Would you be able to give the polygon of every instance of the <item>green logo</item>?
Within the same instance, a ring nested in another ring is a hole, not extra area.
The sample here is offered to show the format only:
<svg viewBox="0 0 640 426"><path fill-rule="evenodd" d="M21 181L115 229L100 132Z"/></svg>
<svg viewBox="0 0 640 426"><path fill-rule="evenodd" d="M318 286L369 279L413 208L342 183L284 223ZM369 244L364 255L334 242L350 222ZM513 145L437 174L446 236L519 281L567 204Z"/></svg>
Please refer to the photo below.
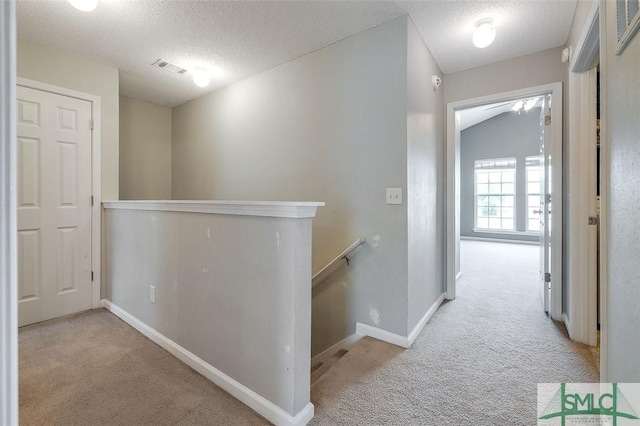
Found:
<svg viewBox="0 0 640 426"><path fill-rule="evenodd" d="M560 387L551 400L547 405L539 419L544 420L555 418L560 418L562 426L564 426L567 417L574 416L608 416L612 418L612 425L617 426L618 417L633 420L639 419L636 413L633 409L628 401L620 390L617 383L612 383L611 393L587 392L567 392L566 383L561 383Z"/></svg>

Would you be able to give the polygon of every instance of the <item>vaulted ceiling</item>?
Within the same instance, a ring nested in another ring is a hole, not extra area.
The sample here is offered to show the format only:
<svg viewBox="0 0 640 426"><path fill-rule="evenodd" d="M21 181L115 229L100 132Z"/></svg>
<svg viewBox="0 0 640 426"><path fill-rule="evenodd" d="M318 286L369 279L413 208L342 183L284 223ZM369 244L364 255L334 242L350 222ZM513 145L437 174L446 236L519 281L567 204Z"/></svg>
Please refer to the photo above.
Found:
<svg viewBox="0 0 640 426"><path fill-rule="evenodd" d="M120 69L120 94L166 106L174 106L201 95L271 68L405 14L409 14L443 72L450 73L559 46L566 43L578 0L420 1L409 2L387 1L220 1L158 0L101 0L96 11L86 13L76 10L65 0L18 0L18 38L80 55ZM187 75L171 74L150 66L159 58L187 69L203 64L218 72L207 88L196 87ZM488 16L493 18L497 33L496 42L484 49L477 49L470 43L475 22Z"/></svg>

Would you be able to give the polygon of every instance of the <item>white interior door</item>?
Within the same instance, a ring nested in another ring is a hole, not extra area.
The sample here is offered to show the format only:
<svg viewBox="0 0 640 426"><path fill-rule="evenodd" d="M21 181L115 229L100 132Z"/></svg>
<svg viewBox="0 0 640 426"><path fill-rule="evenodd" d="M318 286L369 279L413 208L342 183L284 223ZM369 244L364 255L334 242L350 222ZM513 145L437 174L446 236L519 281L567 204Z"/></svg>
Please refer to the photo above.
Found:
<svg viewBox="0 0 640 426"><path fill-rule="evenodd" d="M91 308L91 102L23 87L17 87L17 138L18 252L18 278L19 326L42 321Z"/></svg>
<svg viewBox="0 0 640 426"><path fill-rule="evenodd" d="M545 313L550 314L551 294L551 246L552 240L551 236L552 226L551 220L552 208L552 161L550 145L551 139L551 130L550 95L543 96L540 121L541 122L540 151L540 169L541 173L540 180L540 209L538 212L540 216L540 280L541 298Z"/></svg>

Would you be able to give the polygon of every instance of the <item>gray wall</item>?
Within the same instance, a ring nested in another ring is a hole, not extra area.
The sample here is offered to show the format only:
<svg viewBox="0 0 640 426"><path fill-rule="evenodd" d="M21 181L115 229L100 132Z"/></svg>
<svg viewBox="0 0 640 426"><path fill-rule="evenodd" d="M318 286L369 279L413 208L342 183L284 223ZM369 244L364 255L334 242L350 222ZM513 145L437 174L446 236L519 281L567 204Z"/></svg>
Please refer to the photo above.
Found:
<svg viewBox="0 0 640 426"><path fill-rule="evenodd" d="M175 212L107 209L105 217L106 298L128 313L251 390L294 416L310 402L310 300L311 218L295 219L224 214L180 213ZM156 303L150 303L150 284L156 287Z"/></svg>
<svg viewBox="0 0 640 426"><path fill-rule="evenodd" d="M404 336L408 334L408 252L415 250L428 266L410 269L415 285L429 286L419 296L421 309L442 287L437 254L441 250L431 246L440 237L434 233L439 206L417 216L418 206L411 215L412 227L419 221L426 221L430 230L419 235L428 242L420 247L408 241L408 199L427 186L430 192L417 205L434 201L438 193L433 190L441 161L436 150L442 146L442 121L433 116L441 107L439 95L416 83L417 75L408 76L408 55L427 74L422 76L428 81L437 69L424 45L420 48L414 32L408 49L409 19L401 17L223 89L176 107L172 113L172 197L176 199L294 200L327 202L314 221L313 238L313 272L317 271L360 236L369 242L350 262L313 290L312 351L314 355L355 332L355 322L364 322ZM405 195L404 205L385 205L386 187L402 187ZM425 98L411 107L416 116L408 114L408 89L421 91ZM407 160L414 150L421 152L415 167L426 167L408 184L408 172L417 170ZM415 145L407 146L408 124L410 119L415 121Z"/></svg>
<svg viewBox="0 0 640 426"><path fill-rule="evenodd" d="M572 47L572 61L576 50L577 44L582 34L583 27L587 22L588 15L592 8L594 3L599 0L583 0L577 2L576 9L566 45Z"/></svg>
<svg viewBox="0 0 640 426"><path fill-rule="evenodd" d="M607 92L604 100L607 111L606 135L610 151L610 181L608 187L610 198L609 213L608 251L605 255L608 261L609 294L607 308L608 338L609 356L608 360L609 382L640 382L640 359L637 352L640 347L640 334L638 327L640 323L640 287L638 283L640 274L640 231L638 216L640 209L640 172L637 167L640 162L640 121L638 117L640 89L640 74L637 69L640 62L640 36L636 35L620 56L615 56L616 44L616 2L604 2L606 6L606 47L605 51L606 87Z"/></svg>
<svg viewBox="0 0 640 426"><path fill-rule="evenodd" d="M171 200L171 108L160 106L120 95L120 198L124 200L146 199L157 200Z"/></svg>
<svg viewBox="0 0 640 426"><path fill-rule="evenodd" d="M540 85L567 80L567 65L561 62L561 54L563 47L559 47L519 57L455 73L445 75L443 82L445 103L463 100Z"/></svg>
<svg viewBox="0 0 640 426"><path fill-rule="evenodd" d="M101 176L102 200L117 200L119 194L119 73L117 69L90 61L81 57L19 40L17 52L17 75L21 77L75 90L101 97Z"/></svg>
<svg viewBox="0 0 640 426"><path fill-rule="evenodd" d="M526 186L525 157L538 155L540 150L540 108L535 108L526 113L507 112L470 127L461 132L460 156L461 160L461 222L460 229L463 236L520 240L531 241L538 241L540 237L520 234L474 232L474 169L476 160L511 157L516 158L516 231L526 231Z"/></svg>
<svg viewBox="0 0 640 426"><path fill-rule="evenodd" d="M442 86L435 94L431 82L431 75L442 75L440 70L413 24L409 20L407 46L407 174L408 244L408 333L416 326L423 316L443 292L444 234L444 100Z"/></svg>

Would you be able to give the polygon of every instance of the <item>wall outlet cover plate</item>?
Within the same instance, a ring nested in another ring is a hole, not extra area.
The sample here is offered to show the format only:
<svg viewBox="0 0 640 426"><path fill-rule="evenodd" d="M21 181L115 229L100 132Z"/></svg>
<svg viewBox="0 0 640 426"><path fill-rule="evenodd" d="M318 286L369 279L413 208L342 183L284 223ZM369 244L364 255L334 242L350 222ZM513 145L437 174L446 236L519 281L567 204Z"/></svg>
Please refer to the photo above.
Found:
<svg viewBox="0 0 640 426"><path fill-rule="evenodd" d="M402 204L402 188L387 188L386 191L386 204L396 204L394 205Z"/></svg>

